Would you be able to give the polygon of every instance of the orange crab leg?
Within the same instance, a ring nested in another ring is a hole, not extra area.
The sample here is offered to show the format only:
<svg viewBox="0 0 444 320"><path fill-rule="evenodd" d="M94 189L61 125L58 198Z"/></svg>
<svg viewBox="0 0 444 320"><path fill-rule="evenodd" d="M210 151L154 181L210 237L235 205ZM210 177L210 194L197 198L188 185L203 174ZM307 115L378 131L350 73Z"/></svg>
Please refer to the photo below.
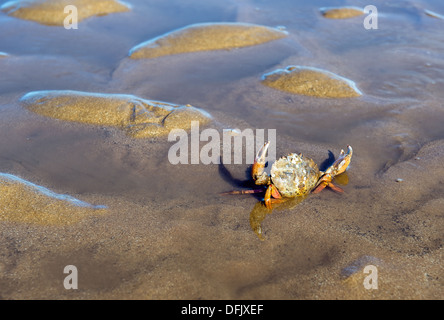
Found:
<svg viewBox="0 0 444 320"><path fill-rule="evenodd" d="M325 188L328 187L332 189L334 191L339 193L343 193L344 191L343 189L337 186L330 182L323 181L323 182L319 184L319 186L315 188L312 192L312 193L316 194L320 192Z"/></svg>
<svg viewBox="0 0 444 320"><path fill-rule="evenodd" d="M328 185L328 187L335 191L335 192L342 193L345 191L341 188L337 186L330 182Z"/></svg>
<svg viewBox="0 0 444 320"><path fill-rule="evenodd" d="M322 191L328 184L327 182L322 182L311 192L315 194L316 194Z"/></svg>
<svg viewBox="0 0 444 320"><path fill-rule="evenodd" d="M277 188L272 184L270 184L267 189L264 198L265 205L268 209L272 209L272 203L282 202L282 197L279 192Z"/></svg>

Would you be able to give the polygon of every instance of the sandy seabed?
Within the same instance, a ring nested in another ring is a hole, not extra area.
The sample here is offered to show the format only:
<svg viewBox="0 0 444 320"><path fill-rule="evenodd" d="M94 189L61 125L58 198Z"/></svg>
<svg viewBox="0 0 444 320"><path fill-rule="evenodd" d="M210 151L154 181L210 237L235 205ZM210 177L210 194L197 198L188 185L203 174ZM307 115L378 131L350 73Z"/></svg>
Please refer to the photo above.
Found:
<svg viewBox="0 0 444 320"><path fill-rule="evenodd" d="M67 194L90 204L107 206L98 213L88 213L80 219L69 218L46 223L44 219L9 219L4 216L14 214L9 197L0 204L0 298L7 299L443 299L444 174L444 112L443 108L444 62L443 20L425 13L444 14L444 5L439 1L394 1L388 6L382 0L374 3L380 13L377 30L363 28L364 15L346 19L327 19L319 8L344 5L339 1L275 1L268 3L261 1L154 1L128 0L132 10L82 19L77 30L67 30L59 26L50 26L0 13L0 73L0 172L14 175L60 194ZM88 124L51 118L27 110L19 100L27 93L46 90L70 90L108 94L124 94L177 105L190 104L211 114L213 121L200 128L277 129L276 148L278 156L300 151L321 166L350 144L355 152L348 172L336 181L346 192L340 195L328 190L278 205L270 212L260 203L261 195L220 195L226 191L243 188L248 177L249 164L172 165L167 158L172 143L164 137L135 139L113 126ZM238 22L272 27L285 26L286 37L245 48L187 53L149 59L130 59L128 50L141 43L185 26L209 22ZM270 88L261 83L262 75L293 65L319 68L352 80L363 94L350 98L326 98L300 95ZM63 285L66 265L76 265L79 275L78 290L66 290ZM365 289L368 264L377 267L378 289Z"/></svg>

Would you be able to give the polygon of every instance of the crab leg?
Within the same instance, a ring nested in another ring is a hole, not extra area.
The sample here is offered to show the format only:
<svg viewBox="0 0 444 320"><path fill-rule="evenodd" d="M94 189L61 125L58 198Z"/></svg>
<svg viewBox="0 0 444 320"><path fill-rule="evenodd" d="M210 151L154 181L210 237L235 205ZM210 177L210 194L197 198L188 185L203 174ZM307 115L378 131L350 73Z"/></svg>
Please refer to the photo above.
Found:
<svg viewBox="0 0 444 320"><path fill-rule="evenodd" d="M339 193L343 193L345 191L339 187L330 182L327 182L323 181L311 192L315 194L316 194L320 192L326 187L328 187L335 191Z"/></svg>
<svg viewBox="0 0 444 320"><path fill-rule="evenodd" d="M320 192L329 185L328 184L328 183L324 181L320 183L312 192L312 193L316 194Z"/></svg>
<svg viewBox="0 0 444 320"><path fill-rule="evenodd" d="M344 190L341 188L337 186L330 182L328 185L328 187L335 191L336 192L340 193L344 193Z"/></svg>
<svg viewBox="0 0 444 320"><path fill-rule="evenodd" d="M269 209L272 209L272 203L282 202L283 201L282 197L279 192L277 188L272 184L271 183L268 187L264 197L265 206Z"/></svg>
<svg viewBox="0 0 444 320"><path fill-rule="evenodd" d="M223 195L241 194L251 194L260 193L264 192L264 189L260 188L262 189L258 189L240 190L236 190L220 193Z"/></svg>

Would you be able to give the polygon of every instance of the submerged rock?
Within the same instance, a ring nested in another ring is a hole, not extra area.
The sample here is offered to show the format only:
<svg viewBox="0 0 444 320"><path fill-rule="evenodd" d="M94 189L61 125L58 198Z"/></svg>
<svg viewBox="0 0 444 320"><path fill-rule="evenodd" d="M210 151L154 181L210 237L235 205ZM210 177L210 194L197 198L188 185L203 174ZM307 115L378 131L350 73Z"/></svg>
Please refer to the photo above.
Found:
<svg viewBox="0 0 444 320"><path fill-rule="evenodd" d="M32 183L10 174L0 173L0 221L22 222L46 225L51 225L68 224L77 222L89 215L94 214L103 213L107 207L103 206L98 206L87 203L70 196L55 193L45 188Z"/></svg>
<svg viewBox="0 0 444 320"><path fill-rule="evenodd" d="M19 0L7 2L0 7L0 9L9 15L21 19L34 21L42 24L49 25L63 26L65 18L70 14L64 12L65 6L72 5L77 8L78 17L78 21L97 15L104 15L112 13L129 11L130 7L122 2L117 0L97 0L93 1L85 0Z"/></svg>
<svg viewBox="0 0 444 320"><path fill-rule="evenodd" d="M344 19L351 18L362 15L364 14L364 10L360 8L356 7L330 7L326 8L321 8L320 10L324 17L332 19Z"/></svg>
<svg viewBox="0 0 444 320"><path fill-rule="evenodd" d="M281 30L259 25L239 23L204 23L200 24L194 24L165 34L142 43L136 46L130 50L129 55L132 59L153 58L168 55L202 51L221 50L226 50L256 45L283 38L287 36L287 32Z"/></svg>
<svg viewBox="0 0 444 320"><path fill-rule="evenodd" d="M21 101L27 109L38 114L62 120L105 126L114 126L123 130L130 136L136 138L156 137L168 134L171 129L183 129L188 130L191 126L191 121L199 121L201 125L210 122L211 116L204 111L189 105L175 105L163 102L147 100L132 95L118 94L104 94L61 90L63 91L41 91L31 92L22 97Z"/></svg>
<svg viewBox="0 0 444 320"><path fill-rule="evenodd" d="M348 79L339 76L333 73L323 70L315 68L302 66L290 66L285 69L279 69L264 75L262 79L263 84L273 88L291 93L326 98L338 98L357 97L363 95L356 86L354 82Z"/></svg>

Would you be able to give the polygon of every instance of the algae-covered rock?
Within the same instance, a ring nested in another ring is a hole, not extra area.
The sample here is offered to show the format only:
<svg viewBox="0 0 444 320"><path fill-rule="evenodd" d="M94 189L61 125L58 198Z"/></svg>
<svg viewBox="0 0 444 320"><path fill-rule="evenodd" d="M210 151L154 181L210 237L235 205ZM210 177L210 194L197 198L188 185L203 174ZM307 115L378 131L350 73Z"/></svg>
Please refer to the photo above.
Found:
<svg viewBox="0 0 444 320"><path fill-rule="evenodd" d="M20 222L47 225L63 225L77 222L90 215L103 213L107 210L105 206L98 206L87 203L67 195L59 194L10 174L0 173L0 221Z"/></svg>
<svg viewBox="0 0 444 320"><path fill-rule="evenodd" d="M262 79L262 83L272 88L291 93L326 98L338 98L357 97L361 95L361 93L353 81L342 77L330 72L316 68L301 66L290 66L285 69L279 69L264 75Z"/></svg>
<svg viewBox="0 0 444 320"><path fill-rule="evenodd" d="M92 1L86 0L19 0L7 2L0 7L0 9L9 15L21 19L34 21L42 24L49 25L63 26L65 18L70 14L65 12L65 7L69 5L77 7L78 21L94 16L106 15L112 13L129 11L130 7L126 4L117 0L96 0Z"/></svg>
<svg viewBox="0 0 444 320"><path fill-rule="evenodd" d="M136 138L156 137L168 134L171 129L183 129L188 130L191 126L191 121L199 121L201 125L210 122L211 116L204 111L189 105L178 105L162 102L143 99L132 95L118 94L106 94L71 91L36 91L27 94L21 98L21 102L29 110L38 114L62 120L97 125L118 127L123 130L130 136Z"/></svg>
<svg viewBox="0 0 444 320"><path fill-rule="evenodd" d="M142 43L136 46L130 50L129 55L132 59L153 58L168 55L202 51L221 50L227 50L231 49L257 45L274 40L283 38L287 36L287 32L277 29L259 25L239 23L204 23L200 24L194 24L165 34Z"/></svg>
<svg viewBox="0 0 444 320"><path fill-rule="evenodd" d="M321 8L320 10L324 17L332 19L346 19L351 18L362 15L364 14L364 10L360 8L356 7L331 7L327 8Z"/></svg>

